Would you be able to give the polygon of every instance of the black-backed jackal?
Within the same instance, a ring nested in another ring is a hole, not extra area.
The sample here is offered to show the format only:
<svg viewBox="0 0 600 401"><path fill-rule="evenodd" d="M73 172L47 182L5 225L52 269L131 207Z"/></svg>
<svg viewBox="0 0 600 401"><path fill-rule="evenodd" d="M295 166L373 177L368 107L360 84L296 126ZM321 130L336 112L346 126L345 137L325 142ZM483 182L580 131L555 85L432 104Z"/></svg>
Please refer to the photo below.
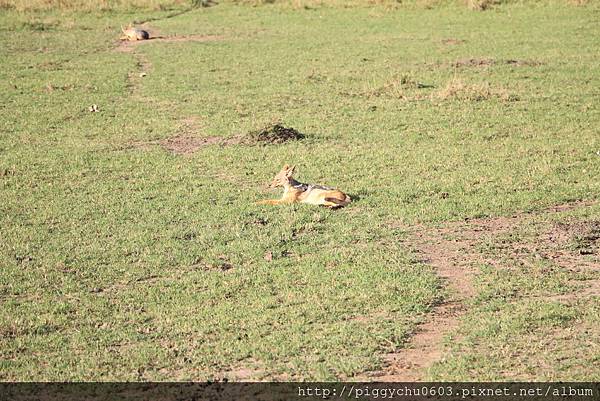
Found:
<svg viewBox="0 0 600 401"><path fill-rule="evenodd" d="M316 185L306 184L296 181L292 176L296 166L290 166L286 164L282 169L275 177L270 185L270 188L283 187L284 191L283 195L281 199L267 200L259 201L258 204L267 204L272 205L296 203L298 202L335 208L342 207L348 205L351 201L350 197L339 190L332 188Z"/></svg>
<svg viewBox="0 0 600 401"><path fill-rule="evenodd" d="M123 35L119 39L125 41L130 41L147 40L150 36L148 32L130 25L126 28L121 28Z"/></svg>

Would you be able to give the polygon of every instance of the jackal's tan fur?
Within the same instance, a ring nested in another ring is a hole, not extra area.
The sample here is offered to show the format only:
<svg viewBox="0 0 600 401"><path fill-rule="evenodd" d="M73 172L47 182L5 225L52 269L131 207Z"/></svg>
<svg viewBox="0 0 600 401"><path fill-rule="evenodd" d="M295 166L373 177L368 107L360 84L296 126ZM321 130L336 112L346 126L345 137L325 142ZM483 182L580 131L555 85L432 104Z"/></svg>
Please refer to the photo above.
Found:
<svg viewBox="0 0 600 401"><path fill-rule="evenodd" d="M120 40L127 41L132 41L145 40L149 39L149 34L147 31L133 27L130 25L126 28L121 28L123 34L120 38Z"/></svg>
<svg viewBox="0 0 600 401"><path fill-rule="evenodd" d="M339 190L322 186L305 184L298 182L292 176L296 166L290 166L286 164L282 169L275 177L270 185L270 188L283 187L284 191L282 198L273 200L264 200L257 203L262 204L267 204L272 205L296 203L298 202L316 205L320 205L332 208L336 208L345 206L351 202L350 197Z"/></svg>

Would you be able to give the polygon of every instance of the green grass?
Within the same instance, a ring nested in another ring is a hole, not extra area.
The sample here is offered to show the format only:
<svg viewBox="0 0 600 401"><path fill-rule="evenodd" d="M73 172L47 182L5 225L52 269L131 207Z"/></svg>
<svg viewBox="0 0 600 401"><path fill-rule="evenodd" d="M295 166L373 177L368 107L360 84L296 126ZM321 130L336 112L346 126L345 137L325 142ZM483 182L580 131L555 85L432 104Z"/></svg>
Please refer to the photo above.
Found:
<svg viewBox="0 0 600 401"><path fill-rule="evenodd" d="M444 293L432 269L416 261L395 223L438 223L470 217L502 215L600 195L599 66L595 7L534 4L499 5L483 13L448 4L436 8L375 6L347 8L328 6L307 9L274 5L251 7L226 3L170 17L172 10L83 13L1 11L0 16L0 293L0 380L174 380L219 378L242 367L253 367L258 378L341 379L381 366L377 355L401 347L412 328ZM276 120L307 135L306 140L271 146L208 146L189 156L176 156L155 145L141 147L131 145L175 136L189 117L196 120L197 135L226 137L252 131ZM253 203L273 195L264 186L284 163L297 164L299 180L338 186L356 199L349 207L335 212L306 206L268 208ZM130 52L115 51L120 25L148 19L164 35L217 35L220 41L146 42ZM513 312L528 317L538 326L563 327L574 315L598 308L598 302L573 309L551 303L540 308L527 304ZM438 367L434 377L479 379L502 376L501 367L466 354L453 365ZM453 63L464 58L492 58L498 62L486 67L454 67ZM599 370L581 375L557 368L552 378L597 378ZM496 322L489 313L481 323L486 334ZM520 336L523 329L516 322L502 333ZM448 83L463 82L459 95L448 93ZM512 65L505 60L528 60L540 65ZM147 76L138 79L140 61L146 64ZM497 313L508 318L509 306L502 304ZM86 111L91 104L99 105L99 114ZM443 39L461 39L461 44L444 44Z"/></svg>

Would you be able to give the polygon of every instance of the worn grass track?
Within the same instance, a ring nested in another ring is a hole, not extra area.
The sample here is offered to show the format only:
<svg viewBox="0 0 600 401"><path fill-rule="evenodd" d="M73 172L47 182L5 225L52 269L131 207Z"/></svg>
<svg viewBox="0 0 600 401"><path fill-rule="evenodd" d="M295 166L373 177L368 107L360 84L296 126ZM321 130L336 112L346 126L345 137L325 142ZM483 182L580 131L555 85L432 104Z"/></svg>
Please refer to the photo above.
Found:
<svg viewBox="0 0 600 401"><path fill-rule="evenodd" d="M431 227L419 225L406 228L411 234L404 243L414 250L421 261L433 266L450 294L435 306L411 335L402 349L386 355L384 368L361 377L365 380L400 382L425 380L442 365L454 363L451 348L465 342L465 335L477 336L468 329L471 321L485 315L478 301L488 290L480 283L484 283L496 290L493 275L506 275L514 295L520 299L512 304L556 303L571 306L600 298L600 259L597 252L600 245L600 225L598 221L568 217L563 214L573 211L584 212L594 202L574 202L555 206L533 213L519 213L506 217L472 219ZM549 363L545 369L540 368L537 376L525 371L532 366L517 365L505 373L505 379L532 380L539 377L549 380L556 380L560 377ZM533 292L524 291L514 270L519 268L528 280L533 280L537 263L545 265L545 270L541 275L546 283ZM471 356L484 357L494 345L484 342ZM595 342L600 334L597 330L585 330L589 342ZM527 362L531 365L541 360L540 356L530 356ZM563 355L554 355L549 358L558 366ZM515 340L520 346L511 345L516 352L528 346ZM506 310L504 318L514 318L514 311ZM580 345L572 343L560 344L573 349ZM585 378L586 370L582 366L578 373ZM500 296L495 302L506 301L507 296ZM565 223L551 223L553 218ZM478 266L486 266L479 272ZM544 338L546 343L554 340ZM448 380L454 376L442 377ZM459 331L462 322L464 327ZM547 336L553 338L556 334Z"/></svg>

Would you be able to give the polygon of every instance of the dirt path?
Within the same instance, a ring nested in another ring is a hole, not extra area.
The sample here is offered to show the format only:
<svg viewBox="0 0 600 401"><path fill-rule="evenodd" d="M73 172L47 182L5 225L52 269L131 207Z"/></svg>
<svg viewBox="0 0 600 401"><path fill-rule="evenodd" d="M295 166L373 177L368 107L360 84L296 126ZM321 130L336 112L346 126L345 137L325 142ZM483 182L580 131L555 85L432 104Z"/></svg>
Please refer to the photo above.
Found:
<svg viewBox="0 0 600 401"><path fill-rule="evenodd" d="M472 251L473 240L468 239L472 233L464 232L462 236L458 238L453 235L458 231L457 227L438 229L427 229L421 225L411 229L411 234L408 245L415 250L421 261L434 267L444 286L449 291L449 298L434 307L423 324L419 325L404 348L394 353L389 354L384 357L386 368L381 372L374 373L376 381L417 381L421 379L423 370L443 358L442 342L445 336L458 328L460 319L466 313L465 303L476 294L472 284L474 271L471 266L474 260L478 258L478 254Z"/></svg>
<svg viewBox="0 0 600 401"><path fill-rule="evenodd" d="M115 51L129 54L135 59L135 68L126 75L126 84L130 97L134 98L136 102L144 103L149 108L158 108L157 100L143 96L143 80L152 73L152 64L146 55L139 47L147 43L168 42L206 42L224 40L226 36L220 35L202 35L162 36L159 30L150 26L146 20L139 27L149 32L151 39L136 41L120 41L116 44ZM123 147L143 149L149 148L153 145L159 145L175 155L188 155L192 154L202 147L210 145L227 145L239 142L234 138L208 137L198 136L199 124L196 117L187 117L182 119L180 125L175 134L168 138L158 141L132 142ZM166 18L183 14L179 13Z"/></svg>
<svg viewBox="0 0 600 401"><path fill-rule="evenodd" d="M163 43L186 42L208 42L221 41L227 38L223 35L207 35L203 34L197 35L181 35L161 36L156 29L147 28L143 26L141 28L146 28L150 33L150 38L146 40L134 41L120 41L116 48L117 51L126 52L130 52L139 46L142 46L149 43Z"/></svg>
<svg viewBox="0 0 600 401"><path fill-rule="evenodd" d="M433 266L448 292L448 299L433 307L425 322L419 325L402 350L384 356L385 367L382 371L370 372L357 380L393 381L397 382L422 380L426 375L426 370L444 357L443 339L457 330L462 316L466 313L468 303L476 294L473 284L475 273L474 266L484 263L493 264L499 263L489 255L485 255L478 250L478 244L487 238L491 238L510 232L536 216L543 214L563 212L591 205L593 202L574 202L552 207L535 214L521 213L508 217L469 220L462 222L451 223L439 228L430 228L419 225L409 228L409 238L406 245L414 250L422 262ZM540 237L535 249L528 249L532 244L513 244L511 249L507 249L507 253L517 258L532 252L536 252L562 266L571 269L592 268L571 253L561 252L560 242L571 235L566 233L569 229L554 226L549 232ZM575 297L600 295L600 281L591 281L583 293L561 295L559 300L571 300ZM598 229L587 227L588 232ZM592 240L597 239L593 233Z"/></svg>

